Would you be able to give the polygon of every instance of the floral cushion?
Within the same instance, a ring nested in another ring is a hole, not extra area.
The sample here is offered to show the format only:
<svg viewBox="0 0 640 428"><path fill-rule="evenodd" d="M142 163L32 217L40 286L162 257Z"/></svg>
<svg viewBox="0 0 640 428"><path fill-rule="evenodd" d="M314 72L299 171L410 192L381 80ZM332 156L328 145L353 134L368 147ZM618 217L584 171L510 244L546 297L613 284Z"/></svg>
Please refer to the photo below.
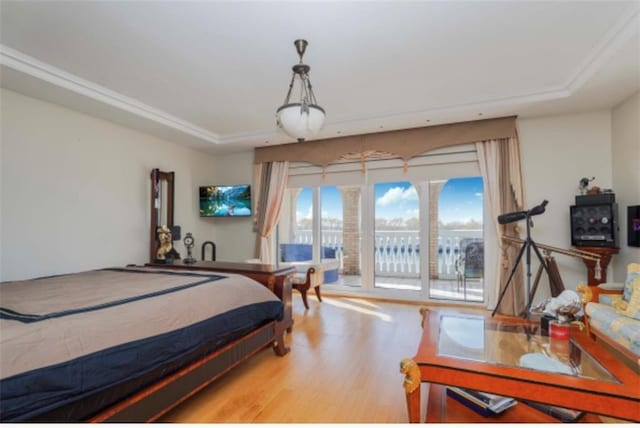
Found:
<svg viewBox="0 0 640 428"><path fill-rule="evenodd" d="M624 315L635 319L640 320L640 276L633 281L631 297L629 301Z"/></svg>
<svg viewBox="0 0 640 428"><path fill-rule="evenodd" d="M635 279L640 278L640 263L630 263L627 267L627 276L624 287L623 294L623 300L628 302L631 298L633 290L632 289Z"/></svg>
<svg viewBox="0 0 640 428"><path fill-rule="evenodd" d="M590 302L585 306L585 311L589 317L590 325L620 344L629 349L640 357L640 321L631 317L619 314L613 307L599 303Z"/></svg>
<svg viewBox="0 0 640 428"><path fill-rule="evenodd" d="M623 311L626 311L629 302L624 301L621 294L603 294L599 296L599 302L606 305L611 306L616 309L618 313L623 314Z"/></svg>

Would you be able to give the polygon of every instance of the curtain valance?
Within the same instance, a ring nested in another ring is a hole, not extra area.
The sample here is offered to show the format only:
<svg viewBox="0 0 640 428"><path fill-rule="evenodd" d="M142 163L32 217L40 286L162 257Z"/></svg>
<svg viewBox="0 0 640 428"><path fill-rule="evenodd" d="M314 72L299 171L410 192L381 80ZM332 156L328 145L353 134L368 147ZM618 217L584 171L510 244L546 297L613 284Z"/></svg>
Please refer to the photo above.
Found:
<svg viewBox="0 0 640 428"><path fill-rule="evenodd" d="M498 139L508 139L516 136L516 116L510 116L501 118L480 120L376 133L334 138L297 143L284 144L276 146L256 148L254 154L254 163L258 164L266 162L284 161L295 162L306 162L324 167L335 161L358 154L387 152L406 161L418 155L438 148L487 140Z"/></svg>

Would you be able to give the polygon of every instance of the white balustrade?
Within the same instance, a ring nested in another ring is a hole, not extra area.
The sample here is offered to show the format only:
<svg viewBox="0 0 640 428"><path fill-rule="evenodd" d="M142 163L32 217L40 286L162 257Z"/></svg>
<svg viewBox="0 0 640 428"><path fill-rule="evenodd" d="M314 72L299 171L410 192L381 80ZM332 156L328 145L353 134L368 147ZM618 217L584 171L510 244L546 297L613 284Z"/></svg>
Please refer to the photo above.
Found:
<svg viewBox="0 0 640 428"><path fill-rule="evenodd" d="M382 276L420 277L420 247L419 230L398 230L396 231L376 231L374 239L375 246L374 253L375 275ZM465 238L482 238L482 230L440 230L438 238L438 274L440 278L454 278L456 274L456 265L460 255L460 242ZM340 262L340 268L342 269L343 252L342 237L342 230L322 230L322 246L336 250L336 257ZM309 244L313 242L311 230L305 230L297 229L295 233L295 242Z"/></svg>

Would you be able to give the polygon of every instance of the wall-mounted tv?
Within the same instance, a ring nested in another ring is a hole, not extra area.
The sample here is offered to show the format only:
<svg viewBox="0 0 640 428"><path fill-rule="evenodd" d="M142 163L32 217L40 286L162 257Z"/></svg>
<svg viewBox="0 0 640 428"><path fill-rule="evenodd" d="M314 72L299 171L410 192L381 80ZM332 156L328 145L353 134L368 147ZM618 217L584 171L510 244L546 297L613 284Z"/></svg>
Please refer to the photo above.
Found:
<svg viewBox="0 0 640 428"><path fill-rule="evenodd" d="M250 185L211 185L209 186L200 186L199 191L200 217L232 217L251 216L251 192Z"/></svg>

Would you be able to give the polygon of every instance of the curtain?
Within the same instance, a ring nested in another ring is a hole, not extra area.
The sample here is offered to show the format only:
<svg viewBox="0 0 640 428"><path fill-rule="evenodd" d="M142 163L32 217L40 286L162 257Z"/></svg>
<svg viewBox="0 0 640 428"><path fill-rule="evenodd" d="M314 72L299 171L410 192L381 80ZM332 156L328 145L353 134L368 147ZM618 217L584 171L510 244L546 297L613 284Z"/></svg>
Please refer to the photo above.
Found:
<svg viewBox="0 0 640 428"><path fill-rule="evenodd" d="M423 127L341 137L264 147L259 147L254 150L254 164L278 161L305 162L325 168L330 164L349 157L366 157L374 153L385 153L407 161L414 157L435 149L462 144L468 144L493 139L507 139L516 136L515 117L509 117L487 119Z"/></svg>
<svg viewBox="0 0 640 428"><path fill-rule="evenodd" d="M497 217L501 214L524 210L524 192L520 160L519 142L516 136L512 138L489 140L476 143L479 163L484 182L485 189L499 246L499 253L497 271L498 280L492 290L487 287L490 295L496 299L504 287L515 262L520 249L518 245L503 242L501 236L506 235L520 237L517 222L501 225L497 222ZM525 306L525 292L524 288L522 264L520 262L497 311L505 315L520 316Z"/></svg>
<svg viewBox="0 0 640 428"><path fill-rule="evenodd" d="M254 228L257 233L256 237L255 256L264 264L275 264L276 260L273 251L273 232L279 220L283 203L287 183L289 164L285 161L281 162L268 162L257 165L254 171L254 178L258 180L254 186L256 190L255 195L257 202L254 219Z"/></svg>

